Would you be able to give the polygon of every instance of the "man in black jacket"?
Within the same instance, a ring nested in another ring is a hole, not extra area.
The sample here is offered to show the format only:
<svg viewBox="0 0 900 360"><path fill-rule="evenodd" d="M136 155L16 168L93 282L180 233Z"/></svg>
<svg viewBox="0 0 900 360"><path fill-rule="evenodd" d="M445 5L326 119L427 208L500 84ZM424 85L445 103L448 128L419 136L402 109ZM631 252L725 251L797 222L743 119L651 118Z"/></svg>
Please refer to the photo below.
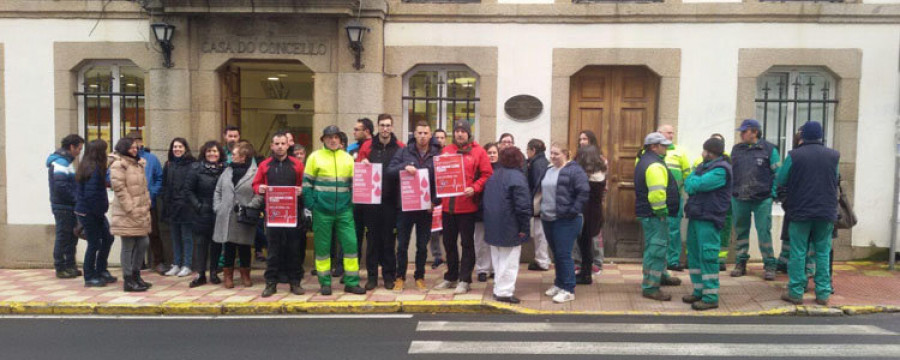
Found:
<svg viewBox="0 0 900 360"><path fill-rule="evenodd" d="M382 268L382 275L386 289L393 289L395 285L396 259L394 254L396 241L395 230L397 219L399 192L399 172L382 171L382 189L381 204L359 204L355 206L362 209L362 215L367 230L366 259L367 278L366 289L371 290L377 287L378 269L379 263ZM393 118L388 114L380 114L377 121L379 131L377 136L363 143L356 158L357 162L381 164L383 171L396 153L405 146L398 140L393 132Z"/></svg>
<svg viewBox="0 0 900 360"><path fill-rule="evenodd" d="M527 165L527 177L529 188L532 194L536 193L535 189L540 186L540 182L550 165L548 160L545 155L546 147L543 141L538 139L531 139L527 145L526 152L528 156ZM543 230L539 212L535 212L532 219L531 234L534 241L535 254L533 262L529 264L528 269L534 271L548 271L551 261L549 255L547 240Z"/></svg>
<svg viewBox="0 0 900 360"><path fill-rule="evenodd" d="M424 281L425 265L427 254L427 244L431 235L432 217L433 207L441 203L436 194L434 176L434 157L440 155L441 147L431 135L430 125L424 121L419 121L415 126L414 139L406 148L399 150L391 160L386 172L394 174L404 170L414 175L418 169L427 169L429 173L430 191L432 206L432 210L401 212L397 222L397 231L399 243L397 251L397 286L401 290L406 274L408 249L412 227L416 226L416 248L414 277L417 289L421 291L428 290Z"/></svg>

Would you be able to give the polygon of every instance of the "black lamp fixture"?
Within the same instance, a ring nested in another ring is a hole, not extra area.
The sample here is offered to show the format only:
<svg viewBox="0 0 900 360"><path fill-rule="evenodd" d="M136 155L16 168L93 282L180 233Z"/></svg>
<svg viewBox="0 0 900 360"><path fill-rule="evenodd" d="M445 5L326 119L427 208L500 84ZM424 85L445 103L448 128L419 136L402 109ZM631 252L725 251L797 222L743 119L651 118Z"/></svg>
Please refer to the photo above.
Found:
<svg viewBox="0 0 900 360"><path fill-rule="evenodd" d="M363 42L364 33L369 32L369 28L364 26L353 18L345 27L346 29L350 47L355 56L354 68L358 70L362 69L364 67L361 63L361 53L363 49L362 41Z"/></svg>
<svg viewBox="0 0 900 360"><path fill-rule="evenodd" d="M171 41L175 30L175 26L167 23L153 23L151 26L155 38L163 50L164 57L164 61L163 65L168 68L170 68L174 65L171 60L171 54L174 47Z"/></svg>

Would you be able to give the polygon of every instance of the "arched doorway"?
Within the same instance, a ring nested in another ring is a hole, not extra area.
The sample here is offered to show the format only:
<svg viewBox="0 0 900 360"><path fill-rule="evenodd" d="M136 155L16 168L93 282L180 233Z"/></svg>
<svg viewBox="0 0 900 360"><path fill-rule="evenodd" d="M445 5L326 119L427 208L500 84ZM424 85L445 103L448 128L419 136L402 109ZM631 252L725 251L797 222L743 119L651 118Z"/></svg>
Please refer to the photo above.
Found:
<svg viewBox="0 0 900 360"><path fill-rule="evenodd" d="M257 61L232 60L222 67L219 72L222 86L222 127L233 125L241 128L241 138L251 142L261 155L268 155L271 135L282 130L292 133L296 143L309 147L312 143L314 107L314 88L315 74L305 65L298 61Z"/></svg>
<svg viewBox="0 0 900 360"><path fill-rule="evenodd" d="M660 78L645 66L588 66L571 77L569 125L569 142L572 151L577 147L580 130L591 130L596 134L602 152L609 162L608 181L608 192L605 200L604 248L606 256L636 258L641 256L643 245L639 226L634 215L634 168L637 152L642 148L644 135L655 130L657 122L657 109Z"/></svg>

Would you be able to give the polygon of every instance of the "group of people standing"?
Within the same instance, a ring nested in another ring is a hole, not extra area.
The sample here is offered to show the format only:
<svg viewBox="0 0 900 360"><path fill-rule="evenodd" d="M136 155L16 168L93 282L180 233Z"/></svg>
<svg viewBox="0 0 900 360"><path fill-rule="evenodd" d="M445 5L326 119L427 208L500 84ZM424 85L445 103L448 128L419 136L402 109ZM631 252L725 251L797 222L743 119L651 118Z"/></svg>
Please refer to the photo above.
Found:
<svg viewBox="0 0 900 360"><path fill-rule="evenodd" d="M695 310L717 309L719 297L719 272L724 271L731 232L732 216L736 235L736 263L731 273L732 277L745 276L747 271L751 215L756 226L760 250L763 256L765 280L774 280L777 270L788 272L789 282L782 299L793 304L800 304L808 283L809 263L815 263L814 278L817 304L826 305L832 292L829 268L832 235L838 212L838 170L839 152L824 146L822 124L811 120L801 127L792 150L782 163L777 148L762 137L762 129L758 121L747 118L738 129L741 141L727 154L722 134L714 134L704 142L702 156L688 169L686 153L672 143L674 132L671 126L663 126L646 136L635 167L636 215L643 229L645 244L643 264L643 297L667 302L672 297L659 287L680 285L680 280L670 275L667 270L682 271L680 245L681 241L680 230L682 214L688 218L687 249L687 265L694 291L681 299ZM771 218L772 204L778 193L782 193L782 205L785 211L785 233L782 256L787 266L780 268L776 262L771 239ZM682 200L683 193L688 196L687 201Z"/></svg>
<svg viewBox="0 0 900 360"><path fill-rule="evenodd" d="M516 303L515 286L522 244L534 239L535 258L528 269L546 272L555 263L555 281L545 294L558 303L574 300L575 284L590 284L602 269L603 253L602 225L608 165L593 131L581 131L574 157L566 144L530 139L524 153L516 146L513 134L503 134L497 142L481 145L474 141L469 121L456 121L450 134L421 121L415 124L412 138L402 143L393 132L393 117L382 113L375 123L363 117L354 128L354 145L337 126L327 126L320 137L324 147L309 154L284 131L270 137L271 156L262 160L234 126L224 130L225 147L212 140L202 145L196 160L185 138L172 139L164 167L143 145L139 132L119 140L109 156L105 140L87 142L75 134L66 137L47 161L57 236L54 258L58 277L71 278L80 275L74 264L74 226L82 225L88 245L84 261L85 286L101 286L118 281L106 268L113 235L122 236L121 259L125 291L143 291L151 287L139 274L147 248L162 248L147 237L158 230L156 202L162 203L161 218L169 224L174 257L171 267L164 266L157 249L149 261L157 272L172 276L194 276L191 288L210 283L233 287L236 268L244 286L250 286L251 247L264 227L267 246L264 298L276 294L278 282L288 282L292 293L302 294L307 230L313 230L316 275L323 295L332 294L332 277L338 277L348 293L363 294L378 287L379 265L384 288L403 290L407 277L407 255L413 227L417 231L413 278L416 289L427 290L423 275L430 241L436 267L442 263L439 240L446 252L447 271L434 289L450 289L457 294L469 292L474 277L483 282L493 276L495 300ZM731 276L745 276L748 257L750 217L753 213L765 264L765 279L772 280L777 269L769 233L772 201L780 184L786 191L785 208L790 216L789 290L783 299L797 304L806 286L807 250L812 247L818 269L827 268L832 223L836 218L837 152L822 146L822 125L811 121L801 128L799 143L781 166L777 149L763 139L760 124L749 118L738 128L742 141L726 153L723 135L715 134L703 144L703 154L692 165L686 152L672 143L674 128L665 125L647 136L635 163L635 212L645 235L643 297L665 301L672 299L659 287L681 285L667 270L681 271L681 217L688 217L687 265L695 291L682 299L698 311L718 307L718 275L724 268L733 214L737 237L737 262ZM261 226L266 191L273 186L296 188L299 219L295 228ZM382 203L373 205L352 204L354 162L382 164ZM421 168L429 171L431 206L428 210L400 211L400 172L417 173ZM435 189L435 156L461 154L465 177L463 195L439 198ZM828 271L815 271L817 302L826 303L831 291ZM431 233L433 211L442 210L442 232ZM368 277L360 287L359 260L364 252ZM106 197L107 186L115 193L111 207ZM83 149L85 154L76 168L72 165ZM222 267L225 281L216 275Z"/></svg>

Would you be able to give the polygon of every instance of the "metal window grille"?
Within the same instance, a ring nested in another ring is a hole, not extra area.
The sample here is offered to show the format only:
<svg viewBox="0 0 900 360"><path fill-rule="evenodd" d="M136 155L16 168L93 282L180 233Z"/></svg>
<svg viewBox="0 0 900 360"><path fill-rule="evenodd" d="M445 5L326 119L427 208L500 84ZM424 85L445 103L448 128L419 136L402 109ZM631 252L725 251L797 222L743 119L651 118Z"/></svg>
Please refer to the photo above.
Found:
<svg viewBox="0 0 900 360"><path fill-rule="evenodd" d="M80 91L76 91L74 95L78 99L80 116L81 129L86 140L102 139L107 141L111 150L115 141L125 136L132 131L142 131L146 123L143 79L137 79L131 78L123 84L123 79L127 76L121 73L121 68L117 66L111 66L105 71L84 71Z"/></svg>
<svg viewBox="0 0 900 360"><path fill-rule="evenodd" d="M838 102L834 95L835 80L829 75L820 71L770 71L762 76L758 81L758 89L755 101L757 108L757 119L761 121L763 126L763 138L779 147L782 157L793 148L793 135L805 123L809 121L817 121L821 123L825 133L824 140L827 146L831 144L833 120Z"/></svg>
<svg viewBox="0 0 900 360"><path fill-rule="evenodd" d="M425 68L413 73L407 80L407 94L401 98L406 105L408 121L407 132L411 137L417 121L422 120L429 122L435 129L440 128L448 129L455 120L466 120L473 124L477 117L477 107L480 101L477 91L477 77L468 70L458 69L429 69Z"/></svg>

